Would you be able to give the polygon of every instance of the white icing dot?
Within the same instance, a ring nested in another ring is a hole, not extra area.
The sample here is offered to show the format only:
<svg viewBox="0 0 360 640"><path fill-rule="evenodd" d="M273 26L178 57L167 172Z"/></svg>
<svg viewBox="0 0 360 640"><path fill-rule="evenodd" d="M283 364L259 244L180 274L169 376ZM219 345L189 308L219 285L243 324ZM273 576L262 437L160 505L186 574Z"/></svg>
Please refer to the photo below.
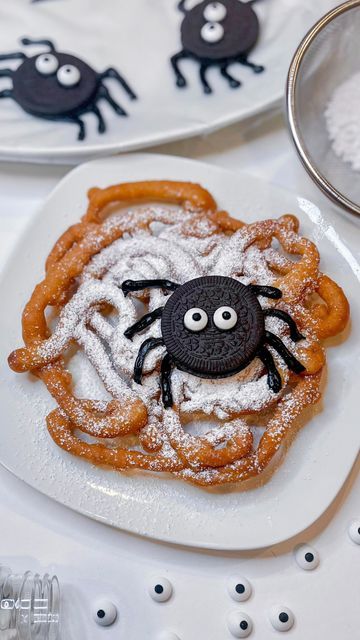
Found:
<svg viewBox="0 0 360 640"><path fill-rule="evenodd" d="M218 22L222 21L226 17L227 13L226 7L222 3L218 2L210 2L205 8L203 14L204 17L207 22Z"/></svg>
<svg viewBox="0 0 360 640"><path fill-rule="evenodd" d="M356 520L354 520L350 525L348 529L348 533L351 540L356 544L360 545L360 519Z"/></svg>
<svg viewBox="0 0 360 640"><path fill-rule="evenodd" d="M252 592L252 588L250 583L245 577L237 576L231 576L228 581L227 587L230 597L234 600L240 602L248 600L250 597Z"/></svg>
<svg viewBox="0 0 360 640"><path fill-rule="evenodd" d="M185 314L184 319L184 324L187 329L194 332L198 332L203 330L207 326L208 322L208 317L206 312L200 308L190 308Z"/></svg>
<svg viewBox="0 0 360 640"><path fill-rule="evenodd" d="M79 69L73 65L64 65L58 70L57 75L58 82L63 86L68 87L72 87L78 84L81 78L81 75Z"/></svg>
<svg viewBox="0 0 360 640"><path fill-rule="evenodd" d="M248 637L251 633L253 628L253 624L251 619L246 613L239 611L234 611L229 614L227 622L229 630L232 635L237 638L244 638Z"/></svg>
<svg viewBox="0 0 360 640"><path fill-rule="evenodd" d="M269 615L270 621L275 630L282 632L285 632L291 629L293 625L295 620L294 615L290 609L284 606L278 605L280 606L274 606L270 611Z"/></svg>
<svg viewBox="0 0 360 640"><path fill-rule="evenodd" d="M41 55L36 58L35 62L35 66L38 72L42 75L50 75L55 73L58 68L59 64L56 56L50 53L46 53Z"/></svg>
<svg viewBox="0 0 360 640"><path fill-rule="evenodd" d="M223 38L224 34L224 28L220 23L216 22L208 22L203 25L201 32L201 38L207 43L211 44L219 42Z"/></svg>
<svg viewBox="0 0 360 640"><path fill-rule="evenodd" d="M95 602L93 606L93 617L96 623L101 626L108 626L112 625L115 621L117 617L117 609L115 605L111 601L104 599L100 599Z"/></svg>
<svg viewBox="0 0 360 640"><path fill-rule="evenodd" d="M295 548L295 557L296 561L300 568L309 571L316 569L319 564L320 560L317 550L310 546L305 544L302 544Z"/></svg>
<svg viewBox="0 0 360 640"><path fill-rule="evenodd" d="M233 308L226 306L222 306L217 309L214 314L213 318L215 326L222 330L226 331L232 329L236 325L238 317L236 312Z"/></svg>
<svg viewBox="0 0 360 640"><path fill-rule="evenodd" d="M163 631L165 632L161 632L159 636L157 636L157 640L180 640L179 636L177 634L170 631Z"/></svg>
<svg viewBox="0 0 360 640"><path fill-rule="evenodd" d="M150 582L148 589L150 595L153 600L157 602L165 602L169 600L172 595L173 591L172 585L168 579L163 577L155 578Z"/></svg>

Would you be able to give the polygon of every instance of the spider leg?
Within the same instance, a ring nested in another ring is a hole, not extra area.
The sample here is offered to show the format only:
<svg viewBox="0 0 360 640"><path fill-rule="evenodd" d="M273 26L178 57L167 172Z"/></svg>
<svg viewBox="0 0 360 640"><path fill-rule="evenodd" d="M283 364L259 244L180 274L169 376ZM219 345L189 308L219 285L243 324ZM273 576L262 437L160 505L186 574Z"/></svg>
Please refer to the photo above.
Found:
<svg viewBox="0 0 360 640"><path fill-rule="evenodd" d="M173 398L171 388L171 382L172 360L170 354L166 353L162 360L161 365L161 384L162 398L163 404L165 408L170 408L173 404Z"/></svg>
<svg viewBox="0 0 360 640"><path fill-rule="evenodd" d="M98 121L98 132L101 134L105 132L106 130L106 124L101 113L100 109L94 104L91 108L92 113L97 117Z"/></svg>
<svg viewBox="0 0 360 640"><path fill-rule="evenodd" d="M185 8L185 4L186 0L180 0L177 7L178 10L185 14L187 13L187 10Z"/></svg>
<svg viewBox="0 0 360 640"><path fill-rule="evenodd" d="M23 60L27 58L27 56L22 52L17 52L13 53L5 54L0 54L0 61L4 60L17 59Z"/></svg>
<svg viewBox="0 0 360 640"><path fill-rule="evenodd" d="M124 334L128 339L132 339L135 334L140 332L152 324L158 319L161 318L163 309L165 307L159 307L152 311L144 315L144 316L131 326L127 328Z"/></svg>
<svg viewBox="0 0 360 640"><path fill-rule="evenodd" d="M281 389L282 383L281 377L277 369L272 355L266 347L262 346L258 351L257 355L262 362L266 368L268 373L267 378L268 386L274 393L278 393Z"/></svg>
<svg viewBox="0 0 360 640"><path fill-rule="evenodd" d="M250 68L255 72L253 73L260 73L264 71L264 66L255 64L251 62L248 60L246 55L243 55L238 58L238 62L244 66L246 66Z"/></svg>
<svg viewBox="0 0 360 640"><path fill-rule="evenodd" d="M269 331L265 331L265 342L271 346L277 351L288 367L292 371L298 374L305 371L305 367L295 357L287 348L283 343L279 337Z"/></svg>
<svg viewBox="0 0 360 640"><path fill-rule="evenodd" d="M187 58L188 56L187 52L185 50L181 50L181 51L171 57L170 62L175 73L176 77L176 83L178 87L185 87L187 84L186 80L184 76L180 70L178 63L181 59Z"/></svg>
<svg viewBox="0 0 360 640"><path fill-rule="evenodd" d="M82 141L83 140L85 139L86 135L85 123L81 119L80 117L70 117L66 120L68 121L78 125L79 127L78 136L78 140Z"/></svg>
<svg viewBox="0 0 360 640"><path fill-rule="evenodd" d="M121 288L125 296L130 292L140 291L149 288L161 288L166 290L173 291L179 287L180 285L169 280L163 279L153 279L148 280L141 280L137 281L131 280L127 280L122 283Z"/></svg>
<svg viewBox="0 0 360 640"><path fill-rule="evenodd" d="M13 91L10 89L5 89L1 91L0 92L0 99L3 98L13 98Z"/></svg>
<svg viewBox="0 0 360 640"><path fill-rule="evenodd" d="M134 381L138 384L142 384L141 382L143 367L146 356L150 350L155 348L164 344L163 339L161 338L149 338L143 342L139 350L134 366Z"/></svg>
<svg viewBox="0 0 360 640"><path fill-rule="evenodd" d="M272 317L276 317L280 319L285 322L288 326L290 331L290 336L293 341L297 342L305 338L299 331L295 322L287 312L277 309L268 308L270 309L264 309L263 312L264 316Z"/></svg>
<svg viewBox="0 0 360 640"><path fill-rule="evenodd" d="M249 286L255 295L259 295L265 297L267 297L273 299L279 299L283 296L281 290L275 287L250 284Z"/></svg>
<svg viewBox="0 0 360 640"><path fill-rule="evenodd" d="M111 95L107 88L103 85L102 85L98 93L98 95L106 100L118 115L124 116L128 115L126 111L117 103Z"/></svg>
<svg viewBox="0 0 360 640"><path fill-rule="evenodd" d="M52 41L48 39L34 39L26 37L25 37L21 39L21 43L26 46L36 44L41 44L46 46L50 48L48 49L53 52L57 50L56 49Z"/></svg>
<svg viewBox="0 0 360 640"><path fill-rule="evenodd" d="M2 69L0 69L0 77L12 77L13 75L13 70L6 68Z"/></svg>
<svg viewBox="0 0 360 640"><path fill-rule="evenodd" d="M116 79L120 84L129 96L131 100L137 99L137 95L136 95L122 75L115 69L110 67L100 74L100 78L103 79L109 78Z"/></svg>
<svg viewBox="0 0 360 640"><path fill-rule="evenodd" d="M229 84L232 88L237 88L241 86L241 82L234 78L227 70L228 66L225 62L220 68L220 72L223 77L228 80Z"/></svg>
<svg viewBox="0 0 360 640"><path fill-rule="evenodd" d="M201 82L205 93L207 94L211 94L212 90L206 78L206 72L208 68L208 64L201 63L199 73Z"/></svg>

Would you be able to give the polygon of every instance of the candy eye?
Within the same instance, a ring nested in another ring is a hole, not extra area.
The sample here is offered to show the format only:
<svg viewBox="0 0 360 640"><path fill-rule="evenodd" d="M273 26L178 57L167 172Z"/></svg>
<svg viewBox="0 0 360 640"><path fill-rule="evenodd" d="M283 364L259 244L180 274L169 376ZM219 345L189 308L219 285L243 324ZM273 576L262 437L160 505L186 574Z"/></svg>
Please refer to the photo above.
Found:
<svg viewBox="0 0 360 640"><path fill-rule="evenodd" d="M58 70L57 75L58 82L63 86L68 87L72 87L78 84L80 80L81 76L79 69L73 65L64 65Z"/></svg>
<svg viewBox="0 0 360 640"><path fill-rule="evenodd" d="M318 552L312 547L307 545L301 545L296 548L295 553L295 558L297 563L299 567L307 571L310 571L318 567L320 561Z"/></svg>
<svg viewBox="0 0 360 640"><path fill-rule="evenodd" d="M236 325L238 317L236 312L233 308L226 306L222 306L215 311L213 318L215 326L222 330L226 331L232 329Z"/></svg>
<svg viewBox="0 0 360 640"><path fill-rule="evenodd" d="M222 3L218 2L212 2L206 6L203 13L204 19L209 22L218 22L222 21L226 17L227 13L226 7Z"/></svg>
<svg viewBox="0 0 360 640"><path fill-rule="evenodd" d="M232 635L237 638L246 638L251 634L253 627L252 621L247 614L242 612L234 611L228 617L227 621L229 630Z"/></svg>
<svg viewBox="0 0 360 640"><path fill-rule="evenodd" d="M294 616L291 610L286 607L276 606L271 609L270 614L270 621L273 627L278 631L284 632L291 629L295 621Z"/></svg>
<svg viewBox="0 0 360 640"><path fill-rule="evenodd" d="M206 42L211 44L219 42L223 38L224 34L224 30L223 26L219 23L215 22L208 22L204 24L201 30L201 38Z"/></svg>
<svg viewBox="0 0 360 640"><path fill-rule="evenodd" d="M152 581L149 587L149 593L152 599L158 602L165 602L170 599L173 591L170 581L163 577L161 577Z"/></svg>
<svg viewBox="0 0 360 640"><path fill-rule="evenodd" d="M356 544L360 545L360 520L356 520L351 523L348 529L348 533L351 540Z"/></svg>
<svg viewBox="0 0 360 640"><path fill-rule="evenodd" d="M104 600L99 600L94 603L93 612L93 616L96 623L101 626L108 626L112 625L115 621L117 616L117 610L115 606L111 601L103 599Z"/></svg>
<svg viewBox="0 0 360 640"><path fill-rule="evenodd" d="M232 576L229 580L227 585L229 594L232 599L239 602L245 601L249 599L252 592L252 588L249 582L246 578L237 576Z"/></svg>
<svg viewBox="0 0 360 640"><path fill-rule="evenodd" d="M55 55L49 53L43 54L37 57L35 61L35 65L36 69L40 74L45 75L50 75L55 73L58 68L59 64L57 59Z"/></svg>
<svg viewBox="0 0 360 640"><path fill-rule="evenodd" d="M199 308L190 308L186 313L184 317L184 326L189 330L194 332L198 332L204 329L208 323L208 317L207 313L203 310Z"/></svg>

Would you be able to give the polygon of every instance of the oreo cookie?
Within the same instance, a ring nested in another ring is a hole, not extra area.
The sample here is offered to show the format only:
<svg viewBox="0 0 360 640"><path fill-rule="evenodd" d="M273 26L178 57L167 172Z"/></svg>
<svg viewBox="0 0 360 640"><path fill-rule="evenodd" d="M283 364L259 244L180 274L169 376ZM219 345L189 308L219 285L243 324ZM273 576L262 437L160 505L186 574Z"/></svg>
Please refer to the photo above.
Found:
<svg viewBox="0 0 360 640"><path fill-rule="evenodd" d="M252 290L233 278L218 276L206 276L191 280L178 288L169 298L163 310L161 323L162 335L167 352L178 368L200 377L211 378L221 378L230 376L245 368L255 356L264 339L264 318L261 306Z"/></svg>

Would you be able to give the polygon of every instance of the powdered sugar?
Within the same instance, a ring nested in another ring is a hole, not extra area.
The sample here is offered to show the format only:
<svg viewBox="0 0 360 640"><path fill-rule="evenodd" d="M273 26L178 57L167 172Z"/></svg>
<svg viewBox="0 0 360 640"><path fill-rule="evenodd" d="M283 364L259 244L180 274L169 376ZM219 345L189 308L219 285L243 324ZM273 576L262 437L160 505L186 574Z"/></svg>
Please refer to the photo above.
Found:
<svg viewBox="0 0 360 640"><path fill-rule="evenodd" d="M334 152L339 157L344 161L350 163L353 169L359 171L360 169L360 121L359 117L360 99L360 71L351 76L343 83L336 88L329 101L325 111L325 115L327 128Z"/></svg>

